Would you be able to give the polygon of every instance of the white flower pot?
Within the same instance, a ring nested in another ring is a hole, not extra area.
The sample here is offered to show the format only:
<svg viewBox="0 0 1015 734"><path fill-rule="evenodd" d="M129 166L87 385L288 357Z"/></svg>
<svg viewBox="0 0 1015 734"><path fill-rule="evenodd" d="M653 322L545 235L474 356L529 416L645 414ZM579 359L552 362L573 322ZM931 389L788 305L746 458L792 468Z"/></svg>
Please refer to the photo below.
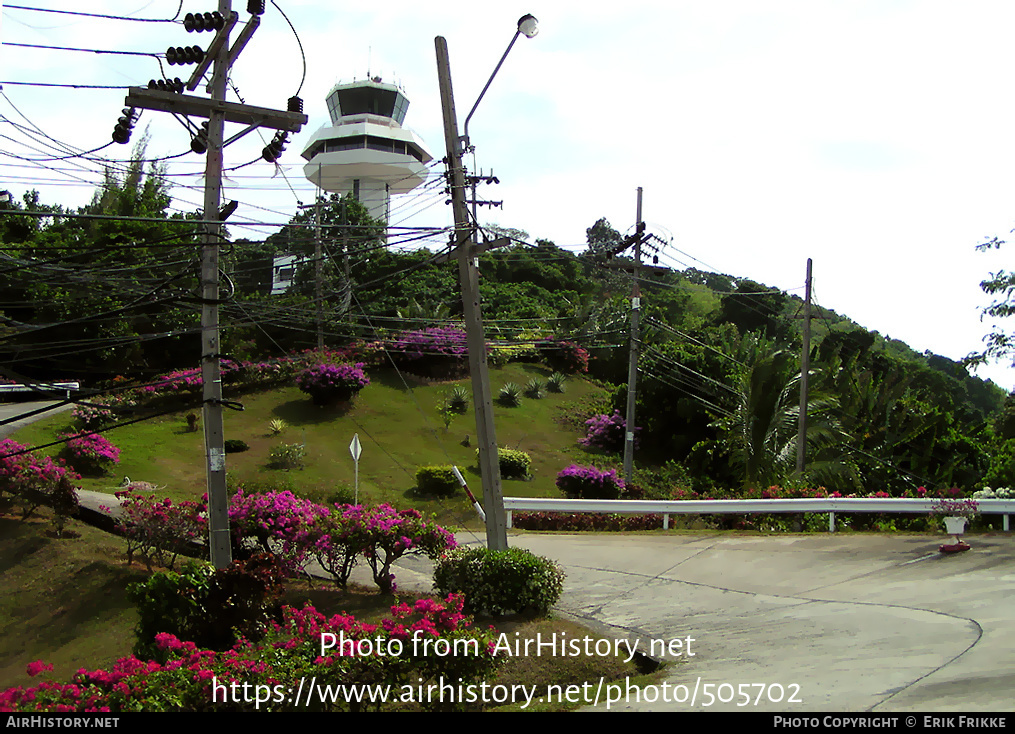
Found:
<svg viewBox="0 0 1015 734"><path fill-rule="evenodd" d="M963 517L948 516L943 518L945 524L946 532L949 534L957 536L963 534L967 523L967 518Z"/></svg>

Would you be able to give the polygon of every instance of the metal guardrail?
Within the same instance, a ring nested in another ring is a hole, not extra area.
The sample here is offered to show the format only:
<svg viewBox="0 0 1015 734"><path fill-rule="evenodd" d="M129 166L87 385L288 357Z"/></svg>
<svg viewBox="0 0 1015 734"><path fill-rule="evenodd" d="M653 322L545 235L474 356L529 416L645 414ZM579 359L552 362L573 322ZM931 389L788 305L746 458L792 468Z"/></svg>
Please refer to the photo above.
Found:
<svg viewBox="0 0 1015 734"><path fill-rule="evenodd" d="M76 382L34 383L29 385L23 384L0 384L0 397L6 395L26 393L55 392L63 392L68 399L71 391L80 389L80 383Z"/></svg>
<svg viewBox="0 0 1015 734"><path fill-rule="evenodd" d="M663 529L669 529L669 515L742 514L784 514L829 513L829 532L835 532L835 513L930 514L940 501L935 499L886 498L836 498L737 500L594 500L505 497L504 504L507 514L507 527L512 527L513 511L624 514L663 514ZM1003 531L1010 531L1010 515L1015 514L1015 500L976 499L980 514L1003 514Z"/></svg>

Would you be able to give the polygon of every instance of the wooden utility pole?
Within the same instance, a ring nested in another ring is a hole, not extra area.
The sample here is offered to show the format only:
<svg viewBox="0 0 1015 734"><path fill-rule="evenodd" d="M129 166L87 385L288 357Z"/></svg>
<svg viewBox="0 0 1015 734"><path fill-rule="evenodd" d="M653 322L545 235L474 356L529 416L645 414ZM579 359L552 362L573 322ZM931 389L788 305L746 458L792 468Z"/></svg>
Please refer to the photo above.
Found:
<svg viewBox="0 0 1015 734"><path fill-rule="evenodd" d="M797 473L803 473L806 462L806 442L808 398L809 364L811 328L811 297L812 275L812 259L807 259L804 309L803 316L803 342L801 360L801 387L798 422L797 458L796 469Z"/></svg>
<svg viewBox="0 0 1015 734"><path fill-rule="evenodd" d="M642 239L640 235L644 229L642 214L642 187L637 187L636 232L639 236L635 240L635 259L632 283L628 385L624 455L623 465L625 482L631 482L633 475L634 433L635 421L636 391L639 351L639 333L640 293L639 272L641 265L641 249Z"/></svg>
<svg viewBox="0 0 1015 734"><path fill-rule="evenodd" d="M488 549L507 550L506 519L502 495L498 451L494 427L492 402L479 295L477 251L473 229L470 224L466 196L466 181L451 79L449 59L446 40L438 35L435 42L447 153L447 163L455 223L452 245L454 254L458 257L460 282L466 327L470 369L476 418L476 429L479 445L479 458L485 507Z"/></svg>
<svg viewBox="0 0 1015 734"><path fill-rule="evenodd" d="M259 25L259 16L253 13L231 49L228 36L239 17L231 8L231 0L219 0L218 11L225 20L186 86L191 92L197 88L208 69L212 69L211 81L207 88L210 99L157 89L131 87L125 101L126 106L207 118L206 162L201 267L202 316L201 323L201 364L203 387L203 414L206 454L210 559L217 569L231 564L231 542L229 529L223 418L223 401L220 359L222 355L219 321L219 249L222 233L220 206L224 146L259 127L296 132L308 121L300 111L284 112L225 101L229 68ZM226 120L247 125L246 129L228 141L224 141L224 124Z"/></svg>

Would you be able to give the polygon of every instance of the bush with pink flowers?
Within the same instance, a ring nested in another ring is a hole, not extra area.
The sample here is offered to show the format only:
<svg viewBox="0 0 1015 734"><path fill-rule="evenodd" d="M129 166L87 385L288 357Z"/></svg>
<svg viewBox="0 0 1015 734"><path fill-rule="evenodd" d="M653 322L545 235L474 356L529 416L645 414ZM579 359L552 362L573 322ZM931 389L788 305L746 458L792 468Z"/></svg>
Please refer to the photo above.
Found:
<svg viewBox="0 0 1015 734"><path fill-rule="evenodd" d="M414 692L449 681L465 690L475 690L493 674L500 662L495 651L495 631L478 627L462 612L463 597L449 594L444 600L422 599L412 604L396 604L379 624L363 623L351 615L325 616L309 605L301 609L283 607L283 621L270 623L260 642L242 638L225 652L202 649L169 633L159 633L155 639L164 661L147 661L131 656L118 660L107 670L79 669L67 683L47 679L34 686L13 688L0 692L0 712L249 711L355 711L388 709L380 695L375 700L345 695L322 695L325 690L339 692L339 686L370 686L370 690L383 691L404 710L408 703L427 710L458 710L465 706L441 696L413 697ZM29 675L36 676L52 670L52 666L38 660L28 665ZM373 654L378 638L400 654ZM289 686L304 680L318 687L318 693L299 687L299 693ZM433 655L439 641L456 651L453 655Z"/></svg>
<svg viewBox="0 0 1015 734"><path fill-rule="evenodd" d="M574 499L617 499L625 489L624 480L618 476L616 470L601 470L593 466L572 464L559 473L556 480L556 486L568 497Z"/></svg>
<svg viewBox="0 0 1015 734"><path fill-rule="evenodd" d="M463 324L452 324L447 326L433 327L421 330L405 331L386 341L386 349L391 357L399 367L421 376L442 379L458 377L467 372L468 350L466 331Z"/></svg>
<svg viewBox="0 0 1015 734"><path fill-rule="evenodd" d="M607 452L623 452L626 439L626 419L621 416L619 411L615 410L612 416L604 414L596 415L585 422L587 434L584 438L579 439L579 444L590 449L596 449ZM632 432L636 433L641 430L635 426Z"/></svg>
<svg viewBox="0 0 1015 734"><path fill-rule="evenodd" d="M83 475L99 476L108 474L114 465L119 463L120 449L98 433L69 436L65 447L65 453L68 463Z"/></svg>
<svg viewBox="0 0 1015 734"><path fill-rule="evenodd" d="M127 543L127 563L132 563L135 555L139 556L150 571L153 565L172 569L179 555L198 550L206 538L207 530L206 506L202 503L184 501L175 505L169 498L158 498L151 495L136 495L129 492L117 492L116 497L121 500L121 514L117 524Z"/></svg>
<svg viewBox="0 0 1015 734"><path fill-rule="evenodd" d="M2 439L0 443L0 512L17 506L23 519L30 517L38 507L45 505L53 508L56 515L54 519L58 532L62 530L66 517L76 511L77 503L75 482L81 477L65 465L63 461L45 457L38 458L25 446L11 439Z"/></svg>
<svg viewBox="0 0 1015 734"><path fill-rule="evenodd" d="M349 364L340 364L320 363L307 368L297 377L297 384L300 390L310 395L315 405L323 406L349 401L364 387L371 383L363 370L363 363Z"/></svg>

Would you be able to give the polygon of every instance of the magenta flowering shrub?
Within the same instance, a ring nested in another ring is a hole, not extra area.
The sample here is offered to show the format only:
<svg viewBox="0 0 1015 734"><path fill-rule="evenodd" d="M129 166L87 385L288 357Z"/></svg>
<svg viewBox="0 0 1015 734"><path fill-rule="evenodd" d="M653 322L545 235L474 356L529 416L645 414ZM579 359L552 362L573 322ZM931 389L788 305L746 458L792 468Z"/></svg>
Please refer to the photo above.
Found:
<svg viewBox="0 0 1015 734"><path fill-rule="evenodd" d="M158 498L151 495L136 495L129 492L117 492L115 496L121 500L121 514L117 524L127 543L127 563L131 564L136 553L141 558L150 572L153 565L172 569L179 555L196 548L204 541L207 535L206 506L202 503L184 501L174 505L169 498Z"/></svg>
<svg viewBox="0 0 1015 734"><path fill-rule="evenodd" d="M245 538L253 538L263 552L275 554L290 573L295 573L304 563L314 544L308 540L313 537L312 527L329 517L330 513L327 507L299 497L288 491L247 494L240 487L231 499L228 512L231 532L240 543Z"/></svg>
<svg viewBox="0 0 1015 734"><path fill-rule="evenodd" d="M399 511L386 504L367 509L361 505L336 505L335 511L311 533L314 537L314 555L323 568L331 574L339 586L344 587L359 555L365 557L371 568L374 581L382 593L391 593L396 589L395 578L391 570L392 564L404 555L424 555L434 560L457 546L453 534L434 522L425 520L418 511L411 509Z"/></svg>
<svg viewBox="0 0 1015 734"><path fill-rule="evenodd" d="M590 449L597 449L608 452L618 452L623 451L626 437L626 419L620 415L619 411L615 410L612 416L601 414L589 419L585 423L587 430L587 435L579 440L579 444ZM641 429L636 427L632 430L636 435ZM637 444L637 437L634 442Z"/></svg>
<svg viewBox="0 0 1015 734"><path fill-rule="evenodd" d="M568 374L587 373L589 365L589 352L574 342L567 341L539 342L539 352L545 364L553 370Z"/></svg>
<svg viewBox="0 0 1015 734"><path fill-rule="evenodd" d="M361 514L357 519L365 532L366 542L363 552L371 568L374 581L383 593L392 593L396 588L394 575L390 571L392 563L405 555L423 555L435 560L458 545L452 533L433 522L424 520L420 512L410 509L398 511L384 503Z"/></svg>
<svg viewBox="0 0 1015 734"><path fill-rule="evenodd" d="M458 377L467 371L468 352L467 337L463 324L452 324L447 326L433 327L422 330L404 331L386 342L386 348L397 365L416 374L436 378L447 378Z"/></svg>
<svg viewBox="0 0 1015 734"><path fill-rule="evenodd" d="M72 415L80 428L91 431L98 429L115 421L115 416L112 410L108 408L85 403L81 403L74 408Z"/></svg>
<svg viewBox="0 0 1015 734"><path fill-rule="evenodd" d="M300 390L310 395L316 405L324 405L349 401L364 387L371 383L363 370L363 363L349 364L331 364L323 363L306 368L297 379L297 384Z"/></svg>
<svg viewBox="0 0 1015 734"><path fill-rule="evenodd" d="M631 515L623 514L544 512L515 512L513 518L513 526L520 529L547 531L596 531L634 531L659 529L663 527L663 517L659 514Z"/></svg>
<svg viewBox="0 0 1015 734"><path fill-rule="evenodd" d="M52 507L56 513L55 523L60 531L68 514L73 514L77 506L77 494L73 483L80 479L79 475L65 465L63 461L45 457L40 458L27 451L28 447L10 439L2 439L0 443L0 507L19 505L23 521L31 516L38 507L45 505Z"/></svg>
<svg viewBox="0 0 1015 734"><path fill-rule="evenodd" d="M68 462L80 473L86 475L106 475L119 460L121 450L101 435L93 434L78 435L67 440L65 450Z"/></svg>
<svg viewBox="0 0 1015 734"><path fill-rule="evenodd" d="M32 687L17 687L0 692L0 712L246 711L354 711L383 708L381 702L359 701L349 695L313 695L302 687L299 699L289 687L303 680L337 692L337 686L370 685L386 689L390 701L410 702L413 691L444 681L453 681L455 685L474 686L490 677L498 665L493 630L475 627L462 612L463 597L451 594L442 601L430 599L392 606L390 615L378 624L366 624L347 614L328 618L307 604L302 610L284 606L282 623L273 622L260 642L241 639L224 653L206 650L166 632L155 636L166 662L144 661L130 655L115 662L110 670L79 669L67 684L47 679ZM462 707L431 696L418 703L425 709L453 709ZM456 644L454 655L434 655L434 643ZM38 660L28 665L29 675L36 676L53 668ZM400 654L373 654L378 639L385 641L385 651L399 646Z"/></svg>
<svg viewBox="0 0 1015 734"><path fill-rule="evenodd" d="M298 497L288 491L246 495L241 488L233 497L229 511L231 527L236 539L253 538L262 550L275 555L287 573L295 574L311 556L332 576L337 585L344 588L357 561L362 557L370 564L374 580L382 592L389 593L395 589L395 578L391 570L392 564L402 556L416 554L437 558L457 545L453 534L433 521L424 519L418 511L410 509L399 511L386 504L371 508L360 505L336 504L332 509Z"/></svg>
<svg viewBox="0 0 1015 734"><path fill-rule="evenodd" d="M556 480L556 485L568 498L577 499L617 499L625 488L624 480L618 476L616 470L602 471L593 466L588 466L572 464L559 473Z"/></svg>

